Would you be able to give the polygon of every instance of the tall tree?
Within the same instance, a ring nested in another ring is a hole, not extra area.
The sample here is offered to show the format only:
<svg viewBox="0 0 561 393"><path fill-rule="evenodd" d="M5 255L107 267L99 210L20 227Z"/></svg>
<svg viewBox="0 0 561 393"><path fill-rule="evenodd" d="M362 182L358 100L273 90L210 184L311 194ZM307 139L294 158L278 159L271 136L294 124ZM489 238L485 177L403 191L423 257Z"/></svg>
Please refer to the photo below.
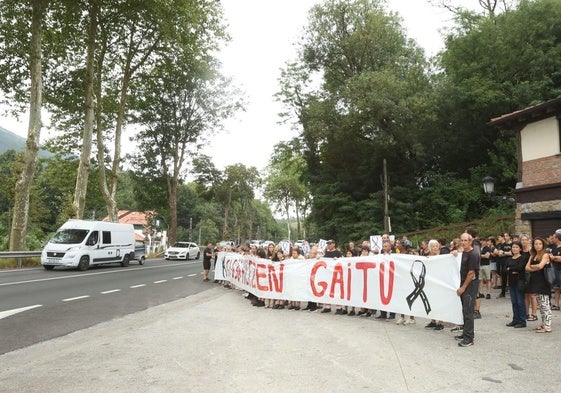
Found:
<svg viewBox="0 0 561 393"><path fill-rule="evenodd" d="M248 231L245 226L254 196L254 191L258 183L258 170L254 167L247 167L242 164L235 164L225 168L224 173L224 180L216 188L216 199L223 205L223 216L224 220L222 232L223 239L232 239L235 234L240 233L240 237L247 239L247 234L251 233L251 229ZM236 212L236 209L238 214L234 214L234 224L230 226L231 215L232 211Z"/></svg>
<svg viewBox="0 0 561 393"><path fill-rule="evenodd" d="M360 222L380 212L363 210L367 201L381 189L382 162L386 158L393 182L415 186L416 168L414 164L419 144L417 130L421 127L417 113L424 113L426 104L424 99L430 86L425 70L426 64L422 51L412 41L408 40L397 16L386 11L382 1L370 0L342 1L330 0L314 7L310 13L308 25L300 44L300 55L296 62L285 70L280 97L299 123L313 199L310 219L325 231L322 236L347 237L351 229L344 229L342 222ZM332 203L335 198L346 203Z"/></svg>
<svg viewBox="0 0 561 393"><path fill-rule="evenodd" d="M91 167L92 138L94 125L95 115L95 56L98 22L101 4L101 0L89 0L87 10L87 28L86 51L84 82L84 119L82 136L81 141L81 150L73 202L73 209L75 218L82 218L84 214L86 196L87 192L88 179Z"/></svg>
<svg viewBox="0 0 561 393"><path fill-rule="evenodd" d="M32 182L37 164L40 139L41 126L42 90L42 24L49 2L48 0L32 0L30 4L31 8L31 36L29 50L29 71L30 81L29 110L30 114L23 169L16 184L15 191L14 211L10 239L9 249L13 251L18 250L24 250L26 246L26 236L29 217L29 198ZM7 27L4 23L3 28ZM4 8L3 13L7 11Z"/></svg>

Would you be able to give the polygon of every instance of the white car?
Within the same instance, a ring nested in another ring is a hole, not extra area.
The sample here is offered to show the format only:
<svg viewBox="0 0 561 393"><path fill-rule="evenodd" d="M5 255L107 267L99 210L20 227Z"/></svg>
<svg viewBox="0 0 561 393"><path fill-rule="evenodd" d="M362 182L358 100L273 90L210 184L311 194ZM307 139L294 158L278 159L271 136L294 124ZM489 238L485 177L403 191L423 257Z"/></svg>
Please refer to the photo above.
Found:
<svg viewBox="0 0 561 393"><path fill-rule="evenodd" d="M164 255L166 260L172 260L181 259L185 260L194 259L200 259L200 250L199 246L195 243L189 242L176 242L174 245L166 250Z"/></svg>

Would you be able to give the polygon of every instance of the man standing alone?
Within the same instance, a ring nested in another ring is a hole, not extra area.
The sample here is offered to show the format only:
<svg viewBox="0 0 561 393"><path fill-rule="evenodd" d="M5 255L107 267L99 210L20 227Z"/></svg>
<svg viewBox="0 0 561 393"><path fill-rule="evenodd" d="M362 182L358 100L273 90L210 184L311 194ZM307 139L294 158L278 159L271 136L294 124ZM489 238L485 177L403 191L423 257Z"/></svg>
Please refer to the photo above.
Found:
<svg viewBox="0 0 561 393"><path fill-rule="evenodd" d="M209 241L203 253L203 281L209 281L209 278L208 278L211 265L211 261L214 255L213 244Z"/></svg>
<svg viewBox="0 0 561 393"><path fill-rule="evenodd" d="M480 265L480 257L479 252L475 252L473 245L473 237L468 233L463 233L460 238L463 249L461 259L460 273L461 283L460 288L457 289L457 295L461 297L463 317L464 323L463 334L454 338L461 340L458 344L461 347L466 347L474 345L474 307L479 285L478 276Z"/></svg>

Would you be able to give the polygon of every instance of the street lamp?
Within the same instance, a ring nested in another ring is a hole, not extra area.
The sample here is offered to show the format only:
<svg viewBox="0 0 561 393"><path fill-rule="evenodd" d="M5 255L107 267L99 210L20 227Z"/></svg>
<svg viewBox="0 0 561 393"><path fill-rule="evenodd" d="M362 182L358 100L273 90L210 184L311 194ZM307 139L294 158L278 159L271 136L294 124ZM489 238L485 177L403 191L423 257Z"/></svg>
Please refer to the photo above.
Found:
<svg viewBox="0 0 561 393"><path fill-rule="evenodd" d="M493 194L494 192L494 185L495 179L492 177L488 175L483 178L483 186L485 194Z"/></svg>
<svg viewBox="0 0 561 393"><path fill-rule="evenodd" d="M489 195L490 198L507 203L509 205L514 205L516 200L512 197L506 196L502 196L494 195L494 193L495 179L488 175L483 178L483 187L485 194Z"/></svg>

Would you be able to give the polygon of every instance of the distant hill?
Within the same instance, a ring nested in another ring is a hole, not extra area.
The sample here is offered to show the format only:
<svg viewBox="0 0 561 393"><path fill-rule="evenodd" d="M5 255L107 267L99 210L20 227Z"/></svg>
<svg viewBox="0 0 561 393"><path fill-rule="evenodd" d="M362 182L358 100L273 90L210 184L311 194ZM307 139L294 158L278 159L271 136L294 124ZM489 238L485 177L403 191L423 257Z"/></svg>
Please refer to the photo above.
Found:
<svg viewBox="0 0 561 393"><path fill-rule="evenodd" d="M0 126L0 154L2 154L8 150L25 151L26 139ZM44 150L39 150L39 157L44 158L52 157L52 154Z"/></svg>

